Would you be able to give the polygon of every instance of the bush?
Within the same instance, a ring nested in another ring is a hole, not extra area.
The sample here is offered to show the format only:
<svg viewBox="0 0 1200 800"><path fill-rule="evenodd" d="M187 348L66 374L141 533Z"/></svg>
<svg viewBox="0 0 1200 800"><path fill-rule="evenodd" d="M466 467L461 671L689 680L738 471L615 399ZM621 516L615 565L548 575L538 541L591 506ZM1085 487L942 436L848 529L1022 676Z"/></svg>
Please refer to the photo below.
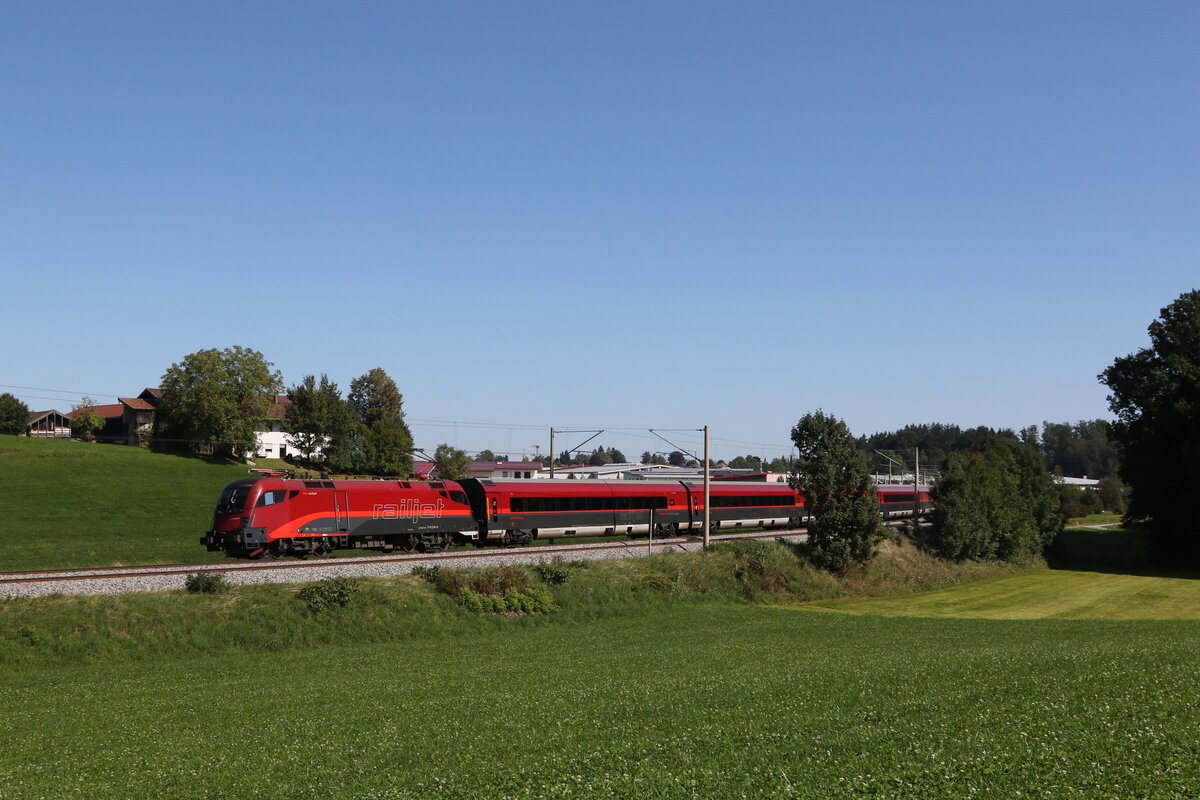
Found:
<svg viewBox="0 0 1200 800"><path fill-rule="evenodd" d="M570 565L561 562L553 563L540 563L534 566L534 570L545 584L561 585L567 582L574 574L574 569L586 564L586 562L574 562Z"/></svg>
<svg viewBox="0 0 1200 800"><path fill-rule="evenodd" d="M743 595L748 599L754 599L764 593L773 595L788 593L799 583L802 567L797 548L790 544L776 541L735 541L718 543L709 548L714 552L727 552L734 557L734 576L740 584ZM836 548L845 543L834 541L822 553L829 552L829 548Z"/></svg>
<svg viewBox="0 0 1200 800"><path fill-rule="evenodd" d="M664 594L670 594L674 592L675 588L675 581L669 576L663 572L648 568L642 570L638 578L638 586L644 588L655 590Z"/></svg>
<svg viewBox="0 0 1200 800"><path fill-rule="evenodd" d="M531 586L525 593L526 598L530 604L530 611L533 613L549 613L558 610L557 604L553 595L549 589L543 586Z"/></svg>
<svg viewBox="0 0 1200 800"><path fill-rule="evenodd" d="M503 594L507 610L520 613L529 613L532 609L532 603L527 599L525 595L512 588L508 588Z"/></svg>
<svg viewBox="0 0 1200 800"><path fill-rule="evenodd" d="M558 609L552 593L544 586L529 586L529 573L523 566L510 566L479 569L446 569L435 566L414 568L413 572L453 598L465 608L479 614L494 614L515 613L519 614L548 613ZM561 583L570 578L572 571L564 566L542 564L535 568L547 583Z"/></svg>
<svg viewBox="0 0 1200 800"><path fill-rule="evenodd" d="M187 575L185 579L185 588L188 593L225 594L232 586L223 575L217 572L206 571Z"/></svg>
<svg viewBox="0 0 1200 800"><path fill-rule="evenodd" d="M440 566L436 565L419 565L412 568L411 573L432 584L437 584L441 581L442 571Z"/></svg>
<svg viewBox="0 0 1200 800"><path fill-rule="evenodd" d="M359 587L359 579L347 577L337 577L307 584L299 590L298 597L313 615L332 608L343 607L348 605Z"/></svg>

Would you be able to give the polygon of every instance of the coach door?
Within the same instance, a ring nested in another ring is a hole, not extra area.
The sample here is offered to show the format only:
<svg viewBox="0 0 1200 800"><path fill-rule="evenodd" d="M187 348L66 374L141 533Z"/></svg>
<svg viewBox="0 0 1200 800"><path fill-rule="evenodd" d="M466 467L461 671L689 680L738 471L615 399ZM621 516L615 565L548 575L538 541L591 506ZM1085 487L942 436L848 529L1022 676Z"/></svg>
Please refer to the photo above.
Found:
<svg viewBox="0 0 1200 800"><path fill-rule="evenodd" d="M349 519L350 517L348 495L348 491L334 491L334 505L335 527L338 532L349 532Z"/></svg>

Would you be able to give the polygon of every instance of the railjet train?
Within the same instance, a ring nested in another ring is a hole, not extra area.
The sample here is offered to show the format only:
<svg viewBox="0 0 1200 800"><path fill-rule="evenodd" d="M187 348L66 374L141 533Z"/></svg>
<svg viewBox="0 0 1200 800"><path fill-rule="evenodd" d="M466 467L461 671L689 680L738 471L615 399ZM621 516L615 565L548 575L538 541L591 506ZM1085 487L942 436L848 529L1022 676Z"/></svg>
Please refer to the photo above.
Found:
<svg viewBox="0 0 1200 800"><path fill-rule="evenodd" d="M513 480L463 479L457 481L389 480L303 480L280 477L250 477L231 482L219 495L211 529L200 540L210 550L246 558L325 555L338 548L359 548L386 551L438 550L468 542L483 545L527 544L538 538L609 536L649 536L672 536L703 529L704 485L694 482ZM802 526L805 516L803 496L786 484L718 481L710 484L710 527L714 531L742 528L782 528ZM917 499L910 485L878 488L881 510L885 516L912 512ZM928 487L919 487L921 510L929 507Z"/></svg>

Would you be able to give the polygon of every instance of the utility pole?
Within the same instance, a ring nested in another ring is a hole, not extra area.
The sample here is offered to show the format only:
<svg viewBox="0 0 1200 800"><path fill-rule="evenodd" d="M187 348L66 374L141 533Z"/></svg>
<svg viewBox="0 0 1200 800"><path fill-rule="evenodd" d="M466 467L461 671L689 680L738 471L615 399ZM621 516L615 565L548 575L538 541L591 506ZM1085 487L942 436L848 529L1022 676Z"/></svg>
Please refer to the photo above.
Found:
<svg viewBox="0 0 1200 800"><path fill-rule="evenodd" d="M703 500L704 504L703 517L703 544L706 549L710 543L710 526L711 522L710 507L710 449L709 426L705 425L702 429L673 429L694 432L703 430L704 436L704 448L703 459L704 463L703 482ZM680 447L665 437L657 429L647 429L653 434L681 452L685 452L685 448ZM694 452L686 451L694 460L697 456Z"/></svg>
<svg viewBox="0 0 1200 800"><path fill-rule="evenodd" d="M920 499L919 495L920 475L919 446L914 449L914 505L913 528L915 531L918 518L920 514Z"/></svg>
<svg viewBox="0 0 1200 800"><path fill-rule="evenodd" d="M574 451L577 452L585 444L591 441L604 432L604 429L591 429L583 430L565 429L557 430L551 426L550 431L550 478L553 479L554 475L554 439L555 433L592 433L593 435L580 444Z"/></svg>
<svg viewBox="0 0 1200 800"><path fill-rule="evenodd" d="M710 460L709 437L709 425L704 425L704 508L703 523L704 527L703 538L703 546L707 550L710 544Z"/></svg>

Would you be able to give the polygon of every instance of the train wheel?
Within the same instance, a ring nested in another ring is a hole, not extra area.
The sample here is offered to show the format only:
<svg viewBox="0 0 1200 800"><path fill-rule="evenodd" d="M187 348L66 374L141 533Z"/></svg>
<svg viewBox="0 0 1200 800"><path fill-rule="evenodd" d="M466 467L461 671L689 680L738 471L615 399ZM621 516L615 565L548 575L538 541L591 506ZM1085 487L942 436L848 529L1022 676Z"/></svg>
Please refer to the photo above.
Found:
<svg viewBox="0 0 1200 800"><path fill-rule="evenodd" d="M417 541L415 536L409 535L401 538L399 542L399 547L405 552L411 553L417 548Z"/></svg>
<svg viewBox="0 0 1200 800"><path fill-rule="evenodd" d="M286 540L280 539L276 539L265 548L265 555L271 559L278 559L286 555L288 549Z"/></svg>
<svg viewBox="0 0 1200 800"><path fill-rule="evenodd" d="M440 538L437 544L437 548L442 551L447 550L453 542L453 536L449 533L439 534Z"/></svg>

